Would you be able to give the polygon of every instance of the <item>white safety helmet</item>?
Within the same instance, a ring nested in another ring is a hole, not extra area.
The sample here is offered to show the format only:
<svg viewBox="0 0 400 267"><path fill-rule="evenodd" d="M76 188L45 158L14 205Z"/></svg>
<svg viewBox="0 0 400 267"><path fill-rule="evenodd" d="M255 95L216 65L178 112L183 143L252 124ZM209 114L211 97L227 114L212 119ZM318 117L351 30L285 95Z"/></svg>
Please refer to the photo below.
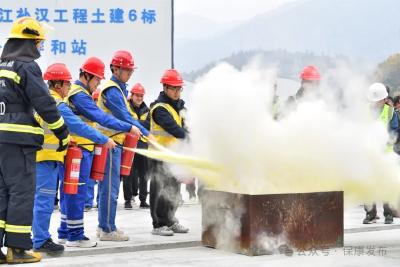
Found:
<svg viewBox="0 0 400 267"><path fill-rule="evenodd" d="M368 90L367 99L372 102L376 102L385 99L388 95L388 93L386 88L384 84L380 83L375 83L371 84Z"/></svg>

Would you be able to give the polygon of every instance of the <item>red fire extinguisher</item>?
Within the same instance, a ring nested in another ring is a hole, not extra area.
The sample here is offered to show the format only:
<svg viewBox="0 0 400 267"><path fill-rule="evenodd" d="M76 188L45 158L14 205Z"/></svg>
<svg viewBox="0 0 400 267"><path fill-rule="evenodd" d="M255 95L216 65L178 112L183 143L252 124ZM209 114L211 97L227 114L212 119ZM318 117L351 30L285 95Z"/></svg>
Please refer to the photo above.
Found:
<svg viewBox="0 0 400 267"><path fill-rule="evenodd" d="M134 157L135 152L128 150L123 150L121 157L120 175L127 176L130 174L131 169ZM136 148L139 138L139 136L128 133L126 136L124 143L124 147L131 148Z"/></svg>
<svg viewBox="0 0 400 267"><path fill-rule="evenodd" d="M98 181L102 181L104 177L106 164L106 161L108 153L108 149L106 148L102 145L96 144L94 148L94 153L90 177L91 178Z"/></svg>
<svg viewBox="0 0 400 267"><path fill-rule="evenodd" d="M65 161L64 187L63 188L65 194L77 194L78 190L79 179L81 159L82 159L82 152L75 142L71 142L71 145L67 150Z"/></svg>

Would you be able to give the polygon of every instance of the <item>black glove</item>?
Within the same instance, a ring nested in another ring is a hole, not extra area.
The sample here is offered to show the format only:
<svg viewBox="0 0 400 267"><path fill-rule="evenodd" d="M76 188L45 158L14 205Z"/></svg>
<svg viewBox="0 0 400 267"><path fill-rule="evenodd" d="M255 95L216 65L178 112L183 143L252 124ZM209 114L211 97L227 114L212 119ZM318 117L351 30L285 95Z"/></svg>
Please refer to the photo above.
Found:
<svg viewBox="0 0 400 267"><path fill-rule="evenodd" d="M63 151L67 149L71 138L69 132L68 128L64 123L64 125L57 129L56 129L53 131L59 141L59 146L57 150L55 151L59 152Z"/></svg>

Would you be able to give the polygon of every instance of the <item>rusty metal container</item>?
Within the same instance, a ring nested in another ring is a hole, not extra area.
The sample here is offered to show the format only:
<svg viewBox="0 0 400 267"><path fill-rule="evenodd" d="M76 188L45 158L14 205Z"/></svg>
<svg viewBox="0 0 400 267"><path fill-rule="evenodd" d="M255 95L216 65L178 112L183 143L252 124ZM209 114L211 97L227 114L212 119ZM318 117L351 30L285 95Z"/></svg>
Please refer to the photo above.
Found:
<svg viewBox="0 0 400 267"><path fill-rule="evenodd" d="M294 250L300 250L323 249L343 246L343 191L306 193L253 195L205 190L202 199L202 242L204 246L228 250L247 255L261 255L279 253L289 253Z"/></svg>

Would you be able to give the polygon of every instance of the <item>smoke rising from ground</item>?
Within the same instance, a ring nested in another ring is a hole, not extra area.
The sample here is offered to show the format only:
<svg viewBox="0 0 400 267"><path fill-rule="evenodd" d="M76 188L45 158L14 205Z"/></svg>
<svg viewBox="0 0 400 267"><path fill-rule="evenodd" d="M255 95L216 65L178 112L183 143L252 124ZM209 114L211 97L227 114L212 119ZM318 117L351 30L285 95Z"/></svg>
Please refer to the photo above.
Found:
<svg viewBox="0 0 400 267"><path fill-rule="evenodd" d="M281 98L281 120L275 121L272 115L272 98L273 86L276 79L274 71L258 69L256 62L240 71L223 62L198 80L194 86L191 103L188 109L187 123L190 130L190 150L192 154L223 165L226 172L219 175L200 172L199 176L215 176L215 183L207 185L213 189L252 194L328 191L339 190L345 191L345 196L357 201L365 201L382 200L397 201L399 182L398 156L385 151L388 136L384 124L370 114L365 96L369 83L360 75L349 71L342 65L326 74L322 73L323 79L319 92L307 96L292 110L283 106L285 100ZM337 79L332 82L332 76Z"/></svg>

